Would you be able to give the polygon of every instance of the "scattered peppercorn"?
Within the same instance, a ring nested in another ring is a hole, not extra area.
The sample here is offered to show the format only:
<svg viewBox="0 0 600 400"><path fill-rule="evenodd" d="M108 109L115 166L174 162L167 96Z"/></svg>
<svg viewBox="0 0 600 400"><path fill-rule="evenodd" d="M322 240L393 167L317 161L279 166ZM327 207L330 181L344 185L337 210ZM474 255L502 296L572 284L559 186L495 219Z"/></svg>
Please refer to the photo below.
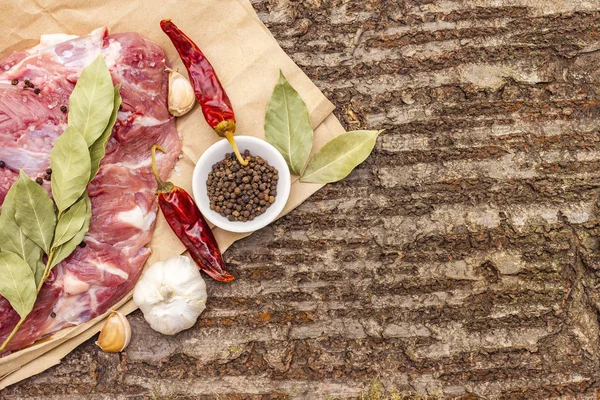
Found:
<svg viewBox="0 0 600 400"><path fill-rule="evenodd" d="M80 249L81 248L85 248L87 244L83 241L79 244Z"/></svg>
<svg viewBox="0 0 600 400"><path fill-rule="evenodd" d="M0 161L0 168L4 168L6 165L4 161Z"/></svg>
<svg viewBox="0 0 600 400"><path fill-rule="evenodd" d="M66 113L68 110L66 106L64 105L63 104L60 108L60 111L64 113Z"/></svg>
<svg viewBox="0 0 600 400"><path fill-rule="evenodd" d="M277 193L278 172L275 168L269 165L267 161L258 156L252 156L247 149L243 155L248 164L242 167L234 153L228 153L223 160L213 165L207 180L207 187L210 204L210 208L229 220L243 222L250 221L262 214L274 203Z"/></svg>
<svg viewBox="0 0 600 400"><path fill-rule="evenodd" d="M45 170L46 174L50 175L52 174L52 170L53 169L49 168Z"/></svg>
<svg viewBox="0 0 600 400"><path fill-rule="evenodd" d="M24 81L24 85L27 87L33 88L34 86L31 82L30 80L25 79Z"/></svg>
<svg viewBox="0 0 600 400"><path fill-rule="evenodd" d="M34 91L35 94L39 94L41 90L39 89L41 88L35 88Z"/></svg>
<svg viewBox="0 0 600 400"><path fill-rule="evenodd" d="M117 110L121 111L123 109L123 105L121 103L119 106L119 109Z"/></svg>
<svg viewBox="0 0 600 400"><path fill-rule="evenodd" d="M17 79L12 79L11 84L13 85L17 85L19 82L19 80Z"/></svg>
<svg viewBox="0 0 600 400"><path fill-rule="evenodd" d="M51 312L50 317L52 318L56 318L56 313L55 312Z"/></svg>
<svg viewBox="0 0 600 400"><path fill-rule="evenodd" d="M43 183L43 179L41 177L37 177L36 179L36 183L38 183L40 185L44 184Z"/></svg>
<svg viewBox="0 0 600 400"><path fill-rule="evenodd" d="M51 181L51 175L46 174L43 179L47 181Z"/></svg>

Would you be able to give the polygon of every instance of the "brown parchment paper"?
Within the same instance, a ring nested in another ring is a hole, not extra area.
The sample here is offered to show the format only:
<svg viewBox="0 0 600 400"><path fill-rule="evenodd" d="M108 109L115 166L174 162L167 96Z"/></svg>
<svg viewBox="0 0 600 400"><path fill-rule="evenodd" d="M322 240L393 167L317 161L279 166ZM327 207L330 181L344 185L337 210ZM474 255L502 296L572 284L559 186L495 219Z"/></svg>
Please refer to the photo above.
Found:
<svg viewBox="0 0 600 400"><path fill-rule="evenodd" d="M99 1L89 0L10 0L4 2L0 16L0 47L2 55L37 44L42 33L65 33L83 35L100 26L108 26L111 32L136 31L162 45L173 66L185 74L185 70L169 40L160 30L159 21L169 17L201 47L217 71L234 107L238 124L237 135L248 135L264 138L264 115L269 98L281 69L307 104L315 134L314 152L330 139L345 131L332 112L334 107L310 80L281 49L266 27L261 23L248 0L156 0L134 1L110 0ZM79 326L64 329L20 351L0 359L0 389L41 372L59 363L64 356L100 330L107 313ZM206 123L198 107L177 121L177 127L183 138L183 154L170 178L176 184L191 192L191 176L195 163L204 150L219 139ZM153 240L150 244L152 255L147 264L179 254L185 250L159 213ZM320 189L323 185L300 183L297 177L292 177L292 187L288 202L280 217L286 214ZM214 228L215 235L222 251L226 250L233 242L250 234L237 234ZM130 293L112 308L127 314L136 309Z"/></svg>

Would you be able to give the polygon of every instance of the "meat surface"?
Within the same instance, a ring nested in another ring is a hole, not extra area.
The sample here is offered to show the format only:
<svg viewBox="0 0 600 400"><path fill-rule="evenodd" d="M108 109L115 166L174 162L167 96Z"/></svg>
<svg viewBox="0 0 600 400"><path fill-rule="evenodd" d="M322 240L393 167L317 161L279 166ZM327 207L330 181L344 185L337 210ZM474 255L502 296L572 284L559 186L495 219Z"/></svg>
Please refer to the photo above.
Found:
<svg viewBox="0 0 600 400"><path fill-rule="evenodd" d="M108 34L107 28L100 28L85 36L49 35L43 37L39 45L29 50L15 53L0 60L0 160L6 164L0 171L0 205L21 168L33 179L44 176L49 164L50 152L56 140L67 126L67 115L60 106L68 106L68 99L83 68L91 63L101 51L111 72L114 84L121 84L122 106L98 174L88 187L92 205L92 217L89 231L84 239L85 247L78 247L72 255L55 267L41 291L33 311L10 343L5 353L18 350L60 329L85 322L106 311L133 288L151 251L146 246L151 239L157 210L155 198L156 183L151 170L150 151L153 144L160 144L168 154L159 154L157 160L159 171L163 177L167 176L181 151L181 142L167 107L168 77L164 52L159 45L135 33ZM4 341L19 319L6 300L0 297L0 342ZM31 89L22 89L25 78L41 90L38 95ZM43 187L50 193L50 183L44 180ZM17 85L10 84L13 79L20 81Z"/></svg>

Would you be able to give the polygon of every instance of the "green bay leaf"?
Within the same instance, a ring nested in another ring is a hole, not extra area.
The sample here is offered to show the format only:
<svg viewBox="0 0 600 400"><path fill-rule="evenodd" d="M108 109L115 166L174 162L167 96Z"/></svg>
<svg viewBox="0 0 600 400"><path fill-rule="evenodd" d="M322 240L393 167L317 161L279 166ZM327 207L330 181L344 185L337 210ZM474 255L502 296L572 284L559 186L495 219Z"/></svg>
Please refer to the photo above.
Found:
<svg viewBox="0 0 600 400"><path fill-rule="evenodd" d="M89 151L86 143L83 137L72 127L68 126L64 133L58 138L52 151L50 160L52 171L52 176L51 180L53 197L60 213L64 212L68 208L78 200L85 190L89 180L91 164Z"/></svg>
<svg viewBox="0 0 600 400"><path fill-rule="evenodd" d="M41 186L32 180L21 170L19 177L16 183L16 200L14 205L15 213L15 220L25 235L34 242L48 255L50 248L54 234L56 223L56 217L54 209L54 205L47 193Z"/></svg>
<svg viewBox="0 0 600 400"><path fill-rule="evenodd" d="M86 210L85 213L85 218L82 226L70 240L63 244L58 246L54 251L54 254L50 264L50 268L52 268L65 259L72 253L83 240L87 232L88 232L91 218L91 202L86 192L83 198L85 205Z"/></svg>
<svg viewBox="0 0 600 400"><path fill-rule="evenodd" d="M327 143L314 155L301 178L301 182L318 183L324 184L335 182L340 180L347 176L353 169L365 160L369 156L375 145L377 137L383 131L372 131L362 130L360 131L351 131L336 137Z"/></svg>
<svg viewBox="0 0 600 400"><path fill-rule="evenodd" d="M86 142L88 147L92 146L105 130L113 110L114 98L114 90L110 73L103 58L102 53L90 65L83 70L69 99L69 105L68 124L83 136Z"/></svg>
<svg viewBox="0 0 600 400"><path fill-rule="evenodd" d="M113 128L117 118L117 114L122 100L119 92L121 85L119 84L114 89L114 100L112 113L107 126L98 139L94 142L90 148L91 164L91 169L90 182L94 178L99 169L101 161L105 154L105 150Z"/></svg>
<svg viewBox="0 0 600 400"><path fill-rule="evenodd" d="M0 251L9 251L14 253L26 261L36 278L36 285L43 274L44 265L40 262L43 254L42 249L26 236L17 224L2 214L0 217ZM38 270L41 264L41 271Z"/></svg>
<svg viewBox="0 0 600 400"><path fill-rule="evenodd" d="M81 229L87 216L87 207L86 198L82 197L65 212L61 216L57 224L55 232L54 241L52 247L56 248L72 239Z"/></svg>
<svg viewBox="0 0 600 400"><path fill-rule="evenodd" d="M312 149L313 141L313 131L308 110L306 105L298 93L289 83L280 70L280 79L275 87L267 108L264 125L266 140L276 148L283 156L292 172L299 175L304 167Z"/></svg>
<svg viewBox="0 0 600 400"><path fill-rule="evenodd" d="M16 254L8 251L0 251L0 295L7 299L15 311L23 318L27 316L33 308L37 296L37 292L33 273L26 262Z"/></svg>
<svg viewBox="0 0 600 400"><path fill-rule="evenodd" d="M43 273L44 266L41 262L42 253L42 249L27 237L15 220L15 210L16 186L12 185L6 195L2 207L2 212L0 215L0 251L9 251L14 253L26 261L36 278L36 286L39 281Z"/></svg>
<svg viewBox="0 0 600 400"><path fill-rule="evenodd" d="M14 219L16 199L16 193L17 191L16 184L12 184L5 197L4 201L1 205L1 214L10 217L16 224L16 220Z"/></svg>

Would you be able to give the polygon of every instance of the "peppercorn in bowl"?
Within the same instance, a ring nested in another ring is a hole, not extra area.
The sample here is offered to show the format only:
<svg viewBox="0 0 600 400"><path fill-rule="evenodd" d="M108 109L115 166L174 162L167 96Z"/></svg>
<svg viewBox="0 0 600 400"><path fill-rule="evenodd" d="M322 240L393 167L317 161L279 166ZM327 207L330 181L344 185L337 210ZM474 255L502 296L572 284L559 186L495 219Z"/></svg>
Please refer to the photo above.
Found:
<svg viewBox="0 0 600 400"><path fill-rule="evenodd" d="M233 232L251 232L259 229L274 221L283 210L288 199L291 185L291 180L288 166L278 150L264 140L249 136L236 136L235 141L244 158L249 163L245 166L241 165L233 153L231 146L226 140L221 140L210 147L202 154L195 167L192 184L194 197L199 208L206 219L218 227Z"/></svg>

